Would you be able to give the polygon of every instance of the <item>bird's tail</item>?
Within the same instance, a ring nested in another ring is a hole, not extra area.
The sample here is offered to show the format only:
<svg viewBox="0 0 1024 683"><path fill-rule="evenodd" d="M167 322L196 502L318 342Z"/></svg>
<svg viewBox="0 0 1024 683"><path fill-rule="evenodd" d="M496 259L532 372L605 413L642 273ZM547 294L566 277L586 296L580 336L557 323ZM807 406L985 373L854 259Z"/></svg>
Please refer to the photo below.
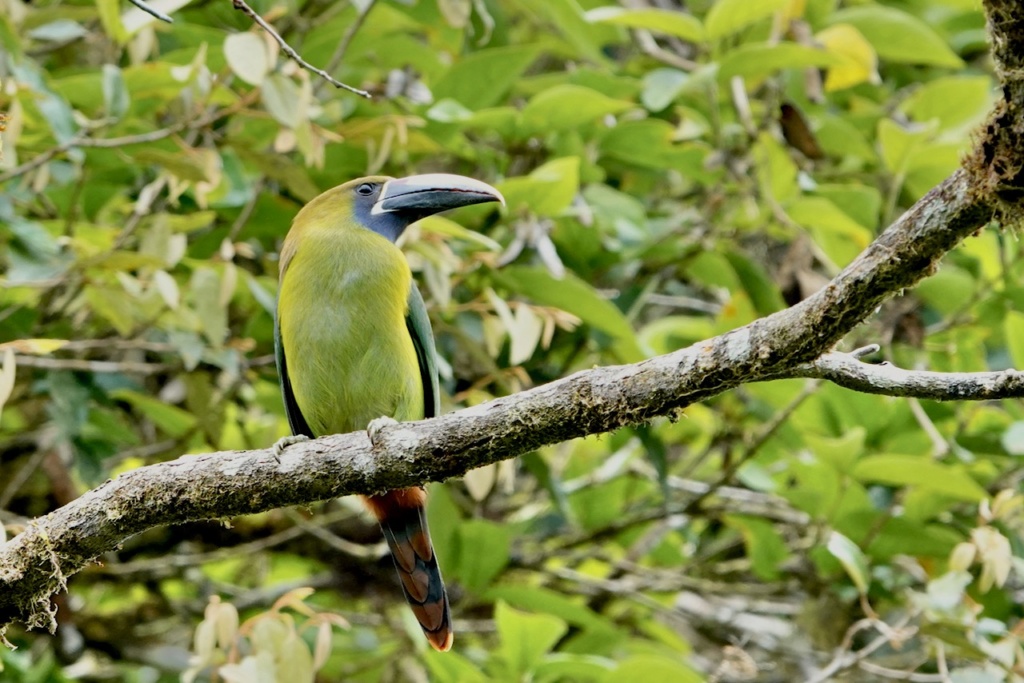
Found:
<svg viewBox="0 0 1024 683"><path fill-rule="evenodd" d="M364 497L365 502L378 520L388 544L407 600L431 646L438 651L447 651L452 647L453 635L448 599L437 561L433 551L425 514L425 491L417 487L391 491L381 495Z"/></svg>

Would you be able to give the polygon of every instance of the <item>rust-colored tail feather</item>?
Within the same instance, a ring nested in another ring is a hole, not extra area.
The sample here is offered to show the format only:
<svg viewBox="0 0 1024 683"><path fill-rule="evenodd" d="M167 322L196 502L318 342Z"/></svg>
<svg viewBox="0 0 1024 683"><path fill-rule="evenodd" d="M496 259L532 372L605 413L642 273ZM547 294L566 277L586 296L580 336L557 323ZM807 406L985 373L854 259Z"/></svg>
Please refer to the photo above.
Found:
<svg viewBox="0 0 1024 683"><path fill-rule="evenodd" d="M389 492L379 496L366 497L365 501L378 520L388 544L407 600L431 646L438 651L447 651L452 647L453 635L448 598L432 546L425 516L425 492L419 488L408 488Z"/></svg>

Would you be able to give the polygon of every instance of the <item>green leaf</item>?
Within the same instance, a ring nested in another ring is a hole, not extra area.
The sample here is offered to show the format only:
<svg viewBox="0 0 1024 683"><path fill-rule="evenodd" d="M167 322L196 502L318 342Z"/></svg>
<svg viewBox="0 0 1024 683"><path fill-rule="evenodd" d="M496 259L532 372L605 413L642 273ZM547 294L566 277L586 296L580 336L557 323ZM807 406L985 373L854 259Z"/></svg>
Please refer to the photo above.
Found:
<svg viewBox="0 0 1024 683"><path fill-rule="evenodd" d="M830 201L822 197L808 197L804 196L786 205L785 209L790 218L811 231L816 242L837 265L842 266L853 260L872 240L874 234L845 213Z"/></svg>
<svg viewBox="0 0 1024 683"><path fill-rule="evenodd" d="M922 196L939 184L948 176L958 169L966 147L960 141L951 143L934 143L926 144L912 152L909 158L906 170L905 183L907 190L917 196Z"/></svg>
<svg viewBox="0 0 1024 683"><path fill-rule="evenodd" d="M578 54L594 62L601 63L607 61L602 51L602 45L609 41L608 36L614 29L601 25L595 25L587 22L579 3L575 0L510 0L508 4L521 7L529 14L542 20L551 28L565 38L556 42L563 49L570 48L569 54Z"/></svg>
<svg viewBox="0 0 1024 683"><path fill-rule="evenodd" d="M129 105L129 97L121 71L115 64L104 64L102 70L102 89L105 109L107 116L117 119L121 118L127 110Z"/></svg>
<svg viewBox="0 0 1024 683"><path fill-rule="evenodd" d="M946 262L939 271L932 276L920 282L915 288L915 293L927 304L944 315L952 315L971 302L978 284L974 276L964 270ZM1014 338L1008 335L1008 345L1012 356L1015 347ZM1020 351L1024 354L1024 340L1020 340ZM1011 314L1021 315L1012 311Z"/></svg>
<svg viewBox="0 0 1024 683"><path fill-rule="evenodd" d="M731 51L722 59L719 70L719 79L724 81L736 76L742 76L748 78L759 78L784 69L802 69L812 67L822 68L841 63L838 57L822 49L788 42L775 44L748 44Z"/></svg>
<svg viewBox="0 0 1024 683"><path fill-rule="evenodd" d="M562 619L548 614L530 614L516 610L499 600L495 608L495 621L501 642L500 650L509 668L510 672L516 680L522 680L540 662L543 657L568 630L568 626Z"/></svg>
<svg viewBox="0 0 1024 683"><path fill-rule="evenodd" d="M1006 312L1004 322L1004 332L1008 350L1015 369L1024 369L1024 313L1012 310Z"/></svg>
<svg viewBox="0 0 1024 683"><path fill-rule="evenodd" d="M421 232L432 234L463 241L488 251L501 252L501 245L491 238L479 232L467 228L443 216L435 215L425 218L418 222L418 226Z"/></svg>
<svg viewBox="0 0 1024 683"><path fill-rule="evenodd" d="M154 256L133 251L116 250L104 253L87 261L87 267L115 271L130 271L146 267L158 267L162 265L162 261Z"/></svg>
<svg viewBox="0 0 1024 683"><path fill-rule="evenodd" d="M668 315L656 319L645 325L638 333L638 337L643 346L651 349L654 354L661 354L668 353L690 345L713 336L715 332L713 323L707 316L694 316Z"/></svg>
<svg viewBox="0 0 1024 683"><path fill-rule="evenodd" d="M761 580L772 581L780 576L780 566L790 555L787 546L772 524L766 520L740 515L727 515L724 519L725 523L737 529L743 537L748 557L754 572Z"/></svg>
<svg viewBox="0 0 1024 683"><path fill-rule="evenodd" d="M572 492L569 497L569 502L574 518L583 529L590 531L596 531L611 525L623 515L627 495L632 494L632 483L624 476L619 476L608 481L583 487Z"/></svg>
<svg viewBox="0 0 1024 683"><path fill-rule="evenodd" d="M691 178L699 177L706 172L705 161L708 152L705 147L691 143L678 143L674 141L676 129L666 121L654 119L623 122L611 129L601 140L600 149L602 156L646 168L661 170L676 170Z"/></svg>
<svg viewBox="0 0 1024 683"><path fill-rule="evenodd" d="M575 601L553 590L537 586L515 585L500 585L488 591L486 597L490 600L506 602L518 608L553 615L573 625L586 629L595 629L617 631L617 627L610 621L587 607L583 601Z"/></svg>
<svg viewBox="0 0 1024 683"><path fill-rule="evenodd" d="M904 173L914 153L920 149L930 141L934 135L936 127L933 123L903 126L890 119L879 120L877 136L882 150L882 158L888 170L894 174Z"/></svg>
<svg viewBox="0 0 1024 683"><path fill-rule="evenodd" d="M864 451L866 436L866 431L864 427L858 426L844 432L841 436L835 437L809 433L804 436L807 446L821 460L830 464L840 472L848 472L855 464Z"/></svg>
<svg viewBox="0 0 1024 683"><path fill-rule="evenodd" d="M641 94L641 102L649 110L653 112L661 111L671 104L687 87L691 81L691 75L678 69L660 68L646 73L643 80L644 88Z"/></svg>
<svg viewBox="0 0 1024 683"><path fill-rule="evenodd" d="M28 35L35 40L46 41L57 43L68 43L88 35L88 30L80 24L69 19L58 19L58 20L47 23L28 31Z"/></svg>
<svg viewBox="0 0 1024 683"><path fill-rule="evenodd" d="M513 266L504 268L495 274L495 279L505 287L520 294L537 303L559 308L575 315L588 325L612 337L612 350L621 362L634 362L645 357L637 342L635 334L629 322L616 306L601 296L587 283L570 273L560 280L555 278L545 269L537 267Z"/></svg>
<svg viewBox="0 0 1024 683"><path fill-rule="evenodd" d="M573 130L606 115L618 113L630 108L632 104L628 102L611 98L590 88L569 84L561 84L545 90L532 98L523 110L521 116L521 125L529 131L548 131Z"/></svg>
<svg viewBox="0 0 1024 683"><path fill-rule="evenodd" d="M594 23L604 23L638 29L645 29L657 33L674 36L690 42L702 42L705 36L703 26L698 18L686 13L654 8L629 9L618 7L599 7L589 11L585 14L587 21Z"/></svg>
<svg viewBox="0 0 1024 683"><path fill-rule="evenodd" d="M826 546L829 553L839 561L859 592L863 595L867 593L870 577L867 560L860 548L850 539L836 531L832 531Z"/></svg>
<svg viewBox="0 0 1024 683"><path fill-rule="evenodd" d="M718 0L711 8L705 19L706 31L709 39L714 40L722 38L766 17L784 8L789 4L789 0Z"/></svg>
<svg viewBox="0 0 1024 683"><path fill-rule="evenodd" d="M492 581L508 564L511 527L480 519L464 521L456 530L456 576L468 590L481 592L490 587Z"/></svg>
<svg viewBox="0 0 1024 683"><path fill-rule="evenodd" d="M497 186L504 196L510 213L528 212L540 216L557 216L570 206L579 190L579 157L567 157L552 160L533 170L528 176L511 178Z"/></svg>
<svg viewBox="0 0 1024 683"><path fill-rule="evenodd" d="M474 110L490 107L498 103L505 94L519 78L522 73L537 57L540 49L535 46L517 46L494 48L471 53L455 63L432 88L436 100L450 98Z"/></svg>
<svg viewBox="0 0 1024 683"><path fill-rule="evenodd" d="M430 680L436 683L487 683L490 679L471 661L456 651L451 651L442 653L429 649L425 657L425 662L432 676Z"/></svg>
<svg viewBox="0 0 1024 683"><path fill-rule="evenodd" d="M125 292L97 285L88 287L85 291L85 297L91 308L98 315L107 320L121 336L126 337L130 335L135 325L132 306L130 301L126 301L127 296Z"/></svg>
<svg viewBox="0 0 1024 683"><path fill-rule="evenodd" d="M881 193L876 187L855 183L847 184L822 184L815 187L814 194L826 198L839 209L869 231L874 231L878 227L882 203Z"/></svg>
<svg viewBox="0 0 1024 683"><path fill-rule="evenodd" d="M762 267L738 251L731 250L725 253L725 257L736 273L744 290L760 315L767 315L786 307L778 288Z"/></svg>
<svg viewBox="0 0 1024 683"><path fill-rule="evenodd" d="M224 342L228 332L227 307L220 302L221 292L221 278L213 268L203 267L198 269L193 273L189 287L191 303L200 324L200 332L215 346L220 346Z"/></svg>
<svg viewBox="0 0 1024 683"><path fill-rule="evenodd" d="M894 62L929 65L961 69L965 64L925 22L909 14L894 8L876 5L846 8L835 13L828 19L831 25L845 23L854 26L872 45L881 59Z"/></svg>
<svg viewBox="0 0 1024 683"><path fill-rule="evenodd" d="M766 132L759 136L753 151L754 157L758 163L757 174L765 193L779 202L785 202L799 194L799 187L797 181L799 169L794 161L790 150L774 137Z"/></svg>
<svg viewBox="0 0 1024 683"><path fill-rule="evenodd" d="M685 664L676 659L661 655L647 654L633 655L621 662L618 667L604 679L604 683L635 683L640 682L651 683L667 681L674 683L703 683L705 678Z"/></svg>
<svg viewBox="0 0 1024 683"><path fill-rule="evenodd" d="M474 119L474 113L454 99L444 99L437 102L426 112L426 116L431 120L441 123L459 123Z"/></svg>
<svg viewBox="0 0 1024 683"><path fill-rule="evenodd" d="M148 148L142 147L130 153L131 157L140 164L152 164L170 172L178 178L192 183L205 182L212 182L216 180L218 168L218 160L210 150L186 149L177 152L154 148Z"/></svg>
<svg viewBox="0 0 1024 683"><path fill-rule="evenodd" d="M977 502L987 497L986 491L961 468L943 464L924 456L891 454L882 454L864 457L853 467L852 474L857 480L877 482L899 486L915 486L960 500Z"/></svg>
<svg viewBox="0 0 1024 683"><path fill-rule="evenodd" d="M262 83L261 98L266 109L278 122L290 128L297 128L302 121L305 114L305 108L303 104L303 97L298 85L290 79L278 73L273 73L266 77Z"/></svg>
<svg viewBox="0 0 1024 683"><path fill-rule="evenodd" d="M543 661L534 668L533 675L531 680L537 683L560 683L568 681L584 683L590 681L597 683L601 682L616 667L613 659L587 654L575 654L553 653L545 657Z"/></svg>
<svg viewBox="0 0 1024 683"><path fill-rule="evenodd" d="M127 389L118 389L110 392L111 398L127 402L140 413L171 437L182 437L197 424L197 418L189 412L183 409L165 402L159 399Z"/></svg>
<svg viewBox="0 0 1024 683"><path fill-rule="evenodd" d="M935 119L939 120L939 130L957 129L976 123L982 119L991 106L993 98L993 81L987 74L977 76L952 76L925 82L902 103L900 109L916 121L925 122Z"/></svg>
<svg viewBox="0 0 1024 683"><path fill-rule="evenodd" d="M118 0L96 0L96 4L101 23L108 36L119 44L123 44L127 42L129 38L128 33L122 23L120 12L120 6Z"/></svg>
<svg viewBox="0 0 1024 683"><path fill-rule="evenodd" d="M820 117L818 126L814 132L819 143L828 156L848 159L848 163L862 163L866 160L875 160L877 155L873 145L868 142L863 132L848 119L842 116L825 114Z"/></svg>

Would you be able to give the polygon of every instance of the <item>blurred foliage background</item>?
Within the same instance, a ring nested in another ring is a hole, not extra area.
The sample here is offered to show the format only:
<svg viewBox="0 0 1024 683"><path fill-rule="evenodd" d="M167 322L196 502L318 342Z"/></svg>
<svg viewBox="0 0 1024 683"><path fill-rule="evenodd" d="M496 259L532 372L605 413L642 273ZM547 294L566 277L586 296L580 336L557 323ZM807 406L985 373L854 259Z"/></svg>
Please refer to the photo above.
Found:
<svg viewBox="0 0 1024 683"><path fill-rule="evenodd" d="M167 25L118 0L0 0L0 112L7 114L0 165L0 518L8 534L119 472L192 453L265 447L287 432L271 355L279 243L299 206L330 186L367 173L457 172L496 183L508 199L507 211L475 206L412 228L403 245L428 302L441 356L447 409L506 395L596 365L631 362L697 342L794 303L822 286L896 216L954 168L995 97L982 11L976 0L640 0L612 6L604 0L254 0L253 5L307 61L374 95L371 101L337 89L281 55L278 45L226 0L154 1L175 20ZM59 600L57 636L10 630L14 651L0 647L2 681L124 680L331 681L690 681L905 680L980 683L1024 680L1021 640L1024 416L1019 402L945 404L862 395L823 383L795 380L750 385L687 409L679 418L551 447L431 488L432 535L453 600L457 637L453 653L430 653L403 601L378 531L355 500L149 531L75 577ZM882 344L884 357L905 367L959 372L1024 366L1024 270L1016 237L987 229L950 254L939 272L886 305L844 345Z"/></svg>

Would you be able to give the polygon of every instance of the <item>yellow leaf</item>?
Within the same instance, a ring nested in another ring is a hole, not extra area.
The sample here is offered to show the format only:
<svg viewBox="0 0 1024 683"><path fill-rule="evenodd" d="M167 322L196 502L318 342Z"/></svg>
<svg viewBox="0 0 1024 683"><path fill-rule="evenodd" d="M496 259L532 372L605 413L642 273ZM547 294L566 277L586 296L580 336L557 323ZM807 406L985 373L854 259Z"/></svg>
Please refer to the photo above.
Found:
<svg viewBox="0 0 1024 683"><path fill-rule="evenodd" d="M787 23L792 20L802 18L804 15L806 10L807 0L790 0L787 7L784 8L782 12L782 18Z"/></svg>
<svg viewBox="0 0 1024 683"><path fill-rule="evenodd" d="M0 344L0 349L9 349L15 352L27 354L40 355L47 355L67 344L68 340L35 338L36 339L26 339L16 340Z"/></svg>
<svg viewBox="0 0 1024 683"><path fill-rule="evenodd" d="M118 0L96 0L96 4L101 23L107 35L122 45L128 42L129 36L122 22L120 13Z"/></svg>
<svg viewBox="0 0 1024 683"><path fill-rule="evenodd" d="M877 83L880 79L877 71L878 59L875 50L857 28L848 24L837 24L818 33L816 39L831 53L842 60L840 64L828 68L825 84L825 91L832 92L852 87L864 82Z"/></svg>

